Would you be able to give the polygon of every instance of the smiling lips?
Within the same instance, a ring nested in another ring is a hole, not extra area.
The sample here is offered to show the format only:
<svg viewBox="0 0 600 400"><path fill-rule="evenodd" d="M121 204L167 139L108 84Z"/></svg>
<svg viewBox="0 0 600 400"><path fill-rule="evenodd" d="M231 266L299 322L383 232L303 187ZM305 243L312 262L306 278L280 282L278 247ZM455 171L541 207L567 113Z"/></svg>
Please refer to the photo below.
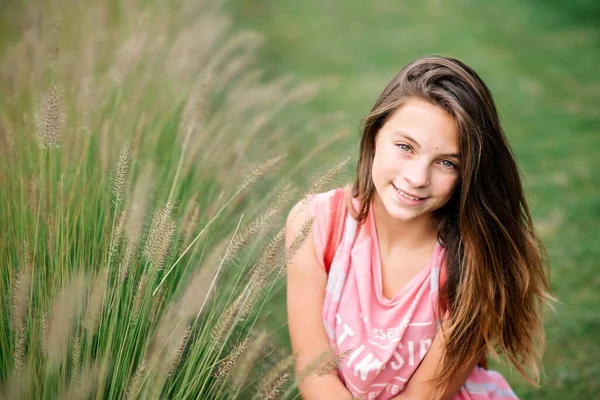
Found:
<svg viewBox="0 0 600 400"><path fill-rule="evenodd" d="M410 200L416 201L425 199L426 198L422 198L416 197L406 193L399 189L394 185L394 187L400 195Z"/></svg>

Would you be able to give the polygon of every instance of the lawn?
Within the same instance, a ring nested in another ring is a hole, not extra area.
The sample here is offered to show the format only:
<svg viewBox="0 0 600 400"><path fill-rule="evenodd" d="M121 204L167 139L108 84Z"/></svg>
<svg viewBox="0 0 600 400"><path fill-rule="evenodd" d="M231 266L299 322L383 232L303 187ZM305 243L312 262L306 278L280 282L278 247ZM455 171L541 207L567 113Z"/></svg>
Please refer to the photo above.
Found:
<svg viewBox="0 0 600 400"><path fill-rule="evenodd" d="M505 128L521 166L535 221L550 254L552 288L560 303L546 318L548 341L541 389L532 388L503 364L496 364L523 399L595 399L600 391L600 312L600 278L595 268L600 257L600 86L600 7L591 1L413 1L374 0L370 2L231 0L221 10L221 1L105 0L28 2L9 0L0 5L0 287L0 398L212 399L294 397L285 301L283 221L290 207L307 191L323 191L350 178L357 153L360 118L367 113L389 78L408 61L429 52L456 56L475 68L492 89Z"/></svg>
<svg viewBox="0 0 600 400"><path fill-rule="evenodd" d="M237 23L265 34L266 42L260 52L260 62L269 77L287 74L319 83L320 91L314 102L292 111L309 120L324 114L340 112L338 123L350 131L346 139L329 150L320 161L329 157L352 156L355 162L360 118L367 113L388 79L409 60L430 53L455 56L475 68L492 90L505 128L521 167L535 220L550 255L552 288L559 301L555 314L549 312L547 318L547 349L544 359L544 375L540 389L532 388L513 371L496 365L507 377L518 394L525 399L593 399L600 393L600 311L600 275L597 268L600 252L600 80L597 67L600 61L600 5L591 1L559 2L527 2L512 0L499 2L451 1L406 1L378 0L363 2L305 0L292 2L236 0L227 4ZM280 285L270 305L270 324L282 344L289 346L285 324L284 286ZM333 133L330 127L303 139L295 151L301 155Z"/></svg>

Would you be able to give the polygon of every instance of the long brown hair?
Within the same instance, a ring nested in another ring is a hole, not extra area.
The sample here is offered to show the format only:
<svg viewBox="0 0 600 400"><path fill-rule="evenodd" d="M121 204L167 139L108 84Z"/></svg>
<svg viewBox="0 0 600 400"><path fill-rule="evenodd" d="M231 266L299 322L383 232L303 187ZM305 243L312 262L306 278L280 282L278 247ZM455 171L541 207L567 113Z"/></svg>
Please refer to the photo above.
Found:
<svg viewBox="0 0 600 400"><path fill-rule="evenodd" d="M446 248L446 269L448 278L440 293L442 312L449 311L449 319L444 331L446 346L434 380L439 395L462 368L485 352L492 355L503 354L525 378L536 385L539 380L539 364L544 346L543 307L551 298L545 266L547 259L544 248L535 231L523 190L517 163L500 124L495 104L490 91L473 69L456 59L439 56L428 56L409 63L388 83L369 114L363 120L357 175L350 193L360 201L360 209L352 213L362 224L366 219L375 189L371 175L376 136L386 121L402 104L411 99L420 99L441 108L454 117L459 136L460 176L456 189L448 203L435 212L440 241Z"/></svg>

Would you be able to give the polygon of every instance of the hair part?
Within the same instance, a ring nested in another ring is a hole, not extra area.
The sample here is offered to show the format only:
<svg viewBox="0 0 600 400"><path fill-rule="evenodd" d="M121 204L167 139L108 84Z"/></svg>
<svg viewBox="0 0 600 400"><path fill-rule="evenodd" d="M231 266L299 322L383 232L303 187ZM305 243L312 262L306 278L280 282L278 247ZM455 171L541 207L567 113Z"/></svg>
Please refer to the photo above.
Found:
<svg viewBox="0 0 600 400"><path fill-rule="evenodd" d="M526 201L516 160L500 124L496 107L490 91L475 71L460 61L450 57L430 56L410 62L389 82L362 123L360 149L355 181L346 191L349 206L352 196L359 200L359 210L348 209L360 223L365 223L375 189L371 176L377 134L390 116L411 99L423 100L446 111L454 118L459 136L460 176L451 199L435 213L439 238L446 250L445 266L448 279L440 291L441 316L448 310L449 317L442 332L445 336L446 347L434 381L438 396L463 367L485 353L493 355L503 354L527 380L535 384L539 381L539 365L544 346L543 307L552 299L545 267L547 260L544 248L534 229L530 211Z"/></svg>

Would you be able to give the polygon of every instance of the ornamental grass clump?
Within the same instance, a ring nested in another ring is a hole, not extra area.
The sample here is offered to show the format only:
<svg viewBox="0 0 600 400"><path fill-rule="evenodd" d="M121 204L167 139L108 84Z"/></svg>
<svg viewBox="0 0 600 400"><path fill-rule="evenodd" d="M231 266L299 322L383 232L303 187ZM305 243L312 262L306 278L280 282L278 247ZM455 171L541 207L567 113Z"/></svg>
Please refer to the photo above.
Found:
<svg viewBox="0 0 600 400"><path fill-rule="evenodd" d="M284 156L302 132L294 125L294 135L283 135L293 118L277 119L279 113L312 97L314 85L293 83L288 77L268 82L253 65L253 56L262 39L253 32L234 32L218 1L143 2L55 1L41 4L11 2L10 34L0 45L0 159L0 261L1 265L0 398L88 399L276 398L292 385L289 356L283 355L262 325L269 293L281 286L285 265L283 220L299 190L287 181L307 160L288 161ZM346 164L337 164L315 184L322 188ZM306 225L289 251L299 247L311 229Z"/></svg>

